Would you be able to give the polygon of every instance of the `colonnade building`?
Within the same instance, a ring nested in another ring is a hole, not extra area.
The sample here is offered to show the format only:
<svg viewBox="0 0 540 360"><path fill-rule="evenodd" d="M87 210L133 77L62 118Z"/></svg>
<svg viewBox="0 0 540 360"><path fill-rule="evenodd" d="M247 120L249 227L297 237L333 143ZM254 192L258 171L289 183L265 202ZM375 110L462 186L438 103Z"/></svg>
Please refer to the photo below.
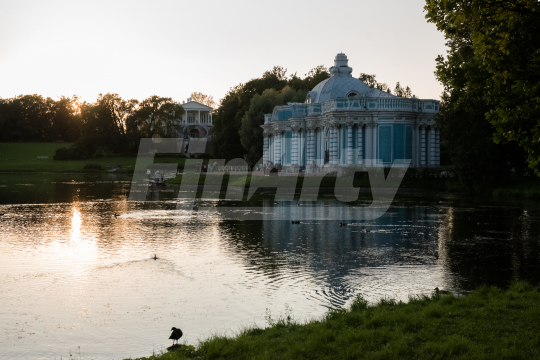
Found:
<svg viewBox="0 0 540 360"><path fill-rule="evenodd" d="M183 115L181 123L177 131L178 142L177 146L179 153L188 153L190 141L193 145L197 143L200 144L196 146L198 152L207 152L211 147L210 143L212 138L211 133L213 126L212 116L213 108L195 101L190 98L188 98L187 102L182 101L180 105L184 108L185 112Z"/></svg>
<svg viewBox="0 0 540 360"><path fill-rule="evenodd" d="M264 139L263 158L265 163L293 171L303 168L309 173L326 168L336 169L349 166L361 166L372 167L398 165L410 160L413 167L439 166L439 130L433 116L439 112L439 101L414 98L402 98L369 86L351 75L352 69L345 54L341 53L335 57L334 65L329 69L331 77L317 84L307 95L304 103L289 103L283 106L276 106L271 114L265 115L265 122L262 126Z"/></svg>

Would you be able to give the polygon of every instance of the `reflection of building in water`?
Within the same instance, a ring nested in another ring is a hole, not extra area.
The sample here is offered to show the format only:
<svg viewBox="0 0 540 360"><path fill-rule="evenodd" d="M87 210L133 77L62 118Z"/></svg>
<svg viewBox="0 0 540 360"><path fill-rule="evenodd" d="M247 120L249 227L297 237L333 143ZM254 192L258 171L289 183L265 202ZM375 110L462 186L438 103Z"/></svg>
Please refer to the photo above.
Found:
<svg viewBox="0 0 540 360"><path fill-rule="evenodd" d="M334 66L330 68L330 78L323 81L314 87L307 95L304 103L292 103L282 106L276 106L271 114L265 115L263 152L265 162L282 165L295 172L300 166L307 166L307 171L322 167L338 168L352 165L367 166L384 166L409 160L414 167L439 166L439 131L433 116L439 112L439 101L398 97L378 89L372 88L352 76L352 68L348 66L348 60L345 54L339 53L335 59Z"/></svg>
<svg viewBox="0 0 540 360"><path fill-rule="evenodd" d="M439 214L428 208L417 206L395 206L379 219L367 222L355 221L348 221L346 226L340 226L338 221L313 220L298 218L292 220L300 220L300 224L293 224L289 221L262 221L263 247L275 257L276 267L284 271L294 269L304 269L299 276L309 276L323 288L331 289L332 294L327 295L334 306L341 305L368 285L378 287L382 296L390 291L403 292L407 293L415 276L424 279L419 285L421 291L430 292L435 286L449 288L442 271L436 271L436 263L435 251L437 244L438 220ZM295 208L300 207L296 203L288 202L273 203L269 201L264 204L265 210L271 207L293 213ZM327 207L340 205L334 200L313 202L316 212Z"/></svg>

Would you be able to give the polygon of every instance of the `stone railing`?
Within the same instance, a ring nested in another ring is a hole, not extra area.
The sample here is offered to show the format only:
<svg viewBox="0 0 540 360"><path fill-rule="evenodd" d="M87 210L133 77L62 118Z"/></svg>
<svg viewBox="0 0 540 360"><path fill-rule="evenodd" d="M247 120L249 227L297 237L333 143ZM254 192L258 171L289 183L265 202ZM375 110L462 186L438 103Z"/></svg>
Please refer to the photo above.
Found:
<svg viewBox="0 0 540 360"><path fill-rule="evenodd" d="M407 98L401 98L366 98L360 99L338 98L330 100L322 104L323 113L333 111L398 111L419 112L436 113L438 112L439 102L435 100L422 100Z"/></svg>
<svg viewBox="0 0 540 360"><path fill-rule="evenodd" d="M290 114L286 118L290 116L300 118L307 116L313 116L336 111L388 111L405 112L428 113L439 113L439 101L435 100L424 100L407 98L391 97L387 98L362 98L358 99L348 98L338 98L332 99L323 103L311 104L291 104L287 106L283 106L279 111L290 111ZM268 117L265 122L266 123L271 120ZM272 117L271 121L278 120ZM280 119L285 121L285 118Z"/></svg>

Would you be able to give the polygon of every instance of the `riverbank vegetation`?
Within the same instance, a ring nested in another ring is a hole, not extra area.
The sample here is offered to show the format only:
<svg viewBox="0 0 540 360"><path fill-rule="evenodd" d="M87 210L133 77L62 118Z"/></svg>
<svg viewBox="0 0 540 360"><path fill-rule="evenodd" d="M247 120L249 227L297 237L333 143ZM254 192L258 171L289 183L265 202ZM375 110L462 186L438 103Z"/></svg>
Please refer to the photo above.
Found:
<svg viewBox="0 0 540 360"><path fill-rule="evenodd" d="M493 287L480 287L469 295L458 297L442 291L433 293L429 296L423 295L411 297L407 303L384 299L371 306L361 297L356 298L349 309L331 310L321 319L302 322L294 320L290 313L275 319L267 315L268 327L263 329L255 327L244 329L238 335L231 337L215 335L193 346L183 346L180 350L138 359L143 360L211 359L425 359L531 359L540 357L540 324L537 320L540 315L540 288L519 281L506 290Z"/></svg>

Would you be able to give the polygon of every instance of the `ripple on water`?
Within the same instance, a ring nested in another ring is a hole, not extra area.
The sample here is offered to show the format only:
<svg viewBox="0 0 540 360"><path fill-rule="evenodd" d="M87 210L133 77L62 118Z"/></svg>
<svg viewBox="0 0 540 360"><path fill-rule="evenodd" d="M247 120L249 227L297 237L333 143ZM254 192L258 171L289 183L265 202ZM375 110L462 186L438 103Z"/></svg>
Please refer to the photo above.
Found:
<svg viewBox="0 0 540 360"><path fill-rule="evenodd" d="M5 337L0 338L0 358L64 358L80 346L86 358L101 359L147 356L153 347L158 350L168 346L169 329L173 326L182 327L186 341L193 342L214 332L230 332L254 323L264 327L266 308L276 317L292 308L294 317L299 319L322 316L328 308L348 306L355 296L361 295L373 303L384 297L406 301L409 295L431 292L436 286L463 294L477 281L490 280L489 274L510 278L513 271L501 272L491 264L496 263L505 269L514 268L514 273L537 267L531 256L538 247L538 211L517 206L499 210L495 207L461 206L449 200L440 203L415 199L396 204L385 217L366 223L355 222L340 228L337 222L307 220L294 226L284 221L224 221L214 214L202 219L176 209L177 201L128 202L112 197L108 199L40 204L0 205L0 212L7 214L0 221L0 318L5 325ZM62 189L86 189L88 182L57 184ZM122 184L95 182L95 186L111 186L117 195ZM92 198L103 198L102 194L88 192ZM511 247L510 238L522 245ZM516 228L523 229L521 238L515 233ZM325 199L319 206L330 205ZM158 260L150 259L156 253Z"/></svg>

